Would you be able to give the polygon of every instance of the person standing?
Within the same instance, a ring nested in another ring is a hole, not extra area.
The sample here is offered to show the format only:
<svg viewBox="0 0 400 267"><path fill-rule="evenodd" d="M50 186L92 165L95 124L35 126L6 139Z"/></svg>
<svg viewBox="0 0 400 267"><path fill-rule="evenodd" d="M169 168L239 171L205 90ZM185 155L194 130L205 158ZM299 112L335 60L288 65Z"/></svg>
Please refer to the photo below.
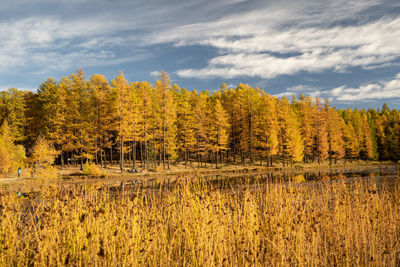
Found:
<svg viewBox="0 0 400 267"><path fill-rule="evenodd" d="M18 170L18 178L20 178L21 172L21 167L19 167Z"/></svg>

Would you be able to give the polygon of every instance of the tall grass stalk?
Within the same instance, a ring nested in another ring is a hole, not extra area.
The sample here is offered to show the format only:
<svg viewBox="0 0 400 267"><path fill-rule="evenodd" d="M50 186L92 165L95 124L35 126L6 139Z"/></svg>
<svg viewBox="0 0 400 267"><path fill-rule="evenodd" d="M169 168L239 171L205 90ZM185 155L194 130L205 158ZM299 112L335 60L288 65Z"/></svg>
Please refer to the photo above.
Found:
<svg viewBox="0 0 400 267"><path fill-rule="evenodd" d="M109 189L83 186L67 186L44 188L37 194L27 199L17 198L16 192L3 192L0 197L0 266L29 265L127 266L147 265L154 266L188 265L201 266L223 265L227 266L310 265L377 265L395 266L400 264L400 192L398 187L378 186L371 180L363 182L347 183L343 181L328 183L291 183L246 185L230 190L213 189L211 185L185 182L171 190L161 188L149 190L139 188L119 191Z"/></svg>

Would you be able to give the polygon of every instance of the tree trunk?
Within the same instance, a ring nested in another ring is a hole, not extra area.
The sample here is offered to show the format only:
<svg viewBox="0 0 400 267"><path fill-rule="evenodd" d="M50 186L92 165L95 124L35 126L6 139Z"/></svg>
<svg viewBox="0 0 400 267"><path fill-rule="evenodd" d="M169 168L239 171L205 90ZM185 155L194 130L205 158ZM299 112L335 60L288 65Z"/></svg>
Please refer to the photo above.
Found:
<svg viewBox="0 0 400 267"><path fill-rule="evenodd" d="M97 140L96 142L96 147L95 145L96 150L95 155L95 162L97 166L98 164L98 154L97 149L98 151Z"/></svg>
<svg viewBox="0 0 400 267"><path fill-rule="evenodd" d="M145 138L144 145L144 169L146 169L146 163L148 166L148 158L147 153L148 155L147 150L147 141Z"/></svg>
<svg viewBox="0 0 400 267"><path fill-rule="evenodd" d="M188 154L187 156L188 152L187 154L187 148L185 148L185 169L187 169L188 161Z"/></svg>
<svg viewBox="0 0 400 267"><path fill-rule="evenodd" d="M110 164L112 168L113 162L113 155L112 144L110 141Z"/></svg>
<svg viewBox="0 0 400 267"><path fill-rule="evenodd" d="M64 167L64 155L62 150L61 152L61 159L60 157L61 163L61 171Z"/></svg>
<svg viewBox="0 0 400 267"><path fill-rule="evenodd" d="M140 142L140 153L141 167L143 170L143 142Z"/></svg>
<svg viewBox="0 0 400 267"><path fill-rule="evenodd" d="M124 167L124 152L123 147L124 149L123 140L123 136L121 136L120 145L120 170L122 174Z"/></svg>
<svg viewBox="0 0 400 267"><path fill-rule="evenodd" d="M132 146L133 156L133 165L132 163L133 170L136 170L136 141L134 141Z"/></svg>
<svg viewBox="0 0 400 267"><path fill-rule="evenodd" d="M163 155L163 169L165 169L165 158L166 154L165 143L165 118L163 118L163 153L162 151ZM165 117L165 112L164 115Z"/></svg>
<svg viewBox="0 0 400 267"><path fill-rule="evenodd" d="M83 156L82 153L83 155L82 148L83 147L80 147L80 170L83 171Z"/></svg>

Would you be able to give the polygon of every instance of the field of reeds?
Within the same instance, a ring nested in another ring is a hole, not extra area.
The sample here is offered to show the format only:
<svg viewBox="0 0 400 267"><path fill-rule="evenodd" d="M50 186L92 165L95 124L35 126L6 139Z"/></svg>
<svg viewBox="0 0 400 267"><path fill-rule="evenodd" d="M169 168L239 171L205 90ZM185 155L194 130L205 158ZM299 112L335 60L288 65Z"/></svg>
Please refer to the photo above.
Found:
<svg viewBox="0 0 400 267"><path fill-rule="evenodd" d="M53 186L43 187L37 192L18 197L16 192L2 191L0 198L0 266L25 265L52 266L56 265L99 266L172 266L181 265L208 266L221 265L225 266L314 265L323 266L334 265L400 266L400 190L396 183L378 183L369 179L349 182L345 180L324 182L247 184L221 190L210 183L184 181L171 188L145 188L137 187L112 189L105 187L78 185Z"/></svg>

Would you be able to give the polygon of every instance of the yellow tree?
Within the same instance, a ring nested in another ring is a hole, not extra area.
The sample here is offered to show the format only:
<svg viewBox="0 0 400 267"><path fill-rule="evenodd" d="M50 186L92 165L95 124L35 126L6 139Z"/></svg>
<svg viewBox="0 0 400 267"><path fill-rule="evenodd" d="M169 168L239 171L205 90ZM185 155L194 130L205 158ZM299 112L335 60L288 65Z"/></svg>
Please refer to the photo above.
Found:
<svg viewBox="0 0 400 267"><path fill-rule="evenodd" d="M261 96L261 100L260 122L259 129L260 127L259 142L262 150L265 151L265 155L267 160L267 167L272 166L272 156L276 155L278 151L278 144L279 146L278 137L278 128L277 105L277 100L269 95L264 93Z"/></svg>
<svg viewBox="0 0 400 267"><path fill-rule="evenodd" d="M105 153L105 149L110 141L108 133L113 129L109 126L112 125L112 114L115 112L111 92L111 88L106 78L103 75L95 74L90 77L91 98L91 102L93 105L93 113L95 140L95 155L96 163L98 163L98 159L97 154L101 155L100 156L100 164L102 168L105 164L106 160Z"/></svg>
<svg viewBox="0 0 400 267"><path fill-rule="evenodd" d="M303 153L304 147L303 142L300 131L300 127L299 122L289 102L285 96L279 102L279 131L278 138L280 142L279 147L279 151L282 157L284 167L286 162L287 161L293 164L293 161L301 161L303 157Z"/></svg>
<svg viewBox="0 0 400 267"><path fill-rule="evenodd" d="M220 99L219 101L219 96L215 96L215 100L212 119L211 124L213 127L212 133L213 133L212 139L213 143L212 149L215 153L215 158L216 168L218 168L218 157L221 151L226 150L228 143L229 139L228 130L230 127L228 120L228 115L221 104Z"/></svg>
<svg viewBox="0 0 400 267"><path fill-rule="evenodd" d="M373 147L372 136L370 127L368 123L367 115L364 113L362 116L362 132L363 136L362 140L363 142L361 146L361 149L360 154L363 158L368 160L373 159L374 154Z"/></svg>
<svg viewBox="0 0 400 267"><path fill-rule="evenodd" d="M236 110L234 109L235 97L236 93L234 89L230 88L229 90L224 82L221 86L221 93L222 91L221 99L221 103L228 114L228 121L231 126L228 132L230 138L227 153L227 157L229 160L229 154L233 155L233 160L235 163L236 157L235 158L236 151L238 138L237 135L237 127L235 119Z"/></svg>
<svg viewBox="0 0 400 267"><path fill-rule="evenodd" d="M90 95L90 89L89 84L82 69L78 69L76 73L70 75L68 84L69 94L69 100L67 98L68 110L71 121L73 145L78 154L77 155L80 161L80 169L83 170L83 161L86 159L92 159L95 152L95 136L96 138L95 129L93 124L94 118L93 120L94 115Z"/></svg>
<svg viewBox="0 0 400 267"><path fill-rule="evenodd" d="M345 151L343 136L343 131L345 124L342 118L341 118L336 110L331 108L328 100L326 100L325 106L327 117L327 124L328 142L329 150L328 152L330 160L330 164L332 164L332 159L335 159L335 163L339 159L343 158Z"/></svg>
<svg viewBox="0 0 400 267"><path fill-rule="evenodd" d="M2 119L1 124L6 120L8 124L11 131L11 137L16 143L21 144L26 138L25 132L26 122L26 108L25 95L23 91L20 91L14 88L12 88L7 91L2 91L0 94L0 114Z"/></svg>
<svg viewBox="0 0 400 267"><path fill-rule="evenodd" d="M249 111L247 99L247 94L248 86L241 84L239 84L235 91L235 95L233 96L233 100L232 107L234 111L233 118L233 122L235 126L234 142L235 146L234 150L239 152L241 159L241 164L244 165L246 153L252 150L251 146L252 142L252 136L249 134L252 132L250 128L252 120L250 116Z"/></svg>
<svg viewBox="0 0 400 267"><path fill-rule="evenodd" d="M307 161L312 158L313 158L314 154L315 130L315 123L317 112L316 107L312 98L310 97L306 97L305 98L303 94L300 98L301 100L299 103L299 112L301 120L301 132L303 137L304 143L304 160Z"/></svg>
<svg viewBox="0 0 400 267"><path fill-rule="evenodd" d="M122 72L120 72L119 76L112 81L112 89L114 90L116 99L115 98L116 108L114 116L116 124L116 131L118 136L119 144L119 153L120 169L122 173L124 169L124 138L130 134L129 131L132 126L132 108L130 99L131 97L129 90L129 85Z"/></svg>
<svg viewBox="0 0 400 267"><path fill-rule="evenodd" d="M13 140L10 127L8 125L7 121L5 121L2 126L0 130L0 173L3 175L7 174L14 170L16 171L18 167L22 167L25 159L25 148L21 145L15 145Z"/></svg>
<svg viewBox="0 0 400 267"><path fill-rule="evenodd" d="M314 141L315 139L314 146L314 155L317 159L319 164L321 160L325 160L328 158L329 146L328 141L327 120L327 116L326 109L323 108L320 98L316 98L315 107L316 107L315 112L315 134Z"/></svg>
<svg viewBox="0 0 400 267"><path fill-rule="evenodd" d="M345 152L346 158L350 158L352 160L357 157L358 157L359 153L359 149L358 140L357 136L352 124L350 123L345 123L344 125L343 136L345 144Z"/></svg>
<svg viewBox="0 0 400 267"><path fill-rule="evenodd" d="M139 113L137 116L137 131L133 132L134 136L134 143L136 143L136 139L138 138L140 142L140 151L142 166L143 164L145 169L149 162L149 140L151 140L151 134L152 126L151 128L152 114L152 100L153 90L151 86L148 82L135 83L138 92L137 101L135 101L137 104ZM133 149L135 150L134 155L136 152L136 147ZM135 164L133 167L135 168ZM132 130L135 131L135 129Z"/></svg>
<svg viewBox="0 0 400 267"><path fill-rule="evenodd" d="M163 168L165 169L166 160L167 158L168 169L170 164L170 159L175 159L177 155L176 154L176 127L175 123L176 115L176 109L175 104L171 90L171 82L169 76L163 71L160 72L159 79L155 84L156 93L160 102L160 106L158 111L160 115L161 120L162 138L162 156Z"/></svg>
<svg viewBox="0 0 400 267"><path fill-rule="evenodd" d="M54 164L54 161L59 152L55 149L51 142L47 141L45 137L39 136L32 150L32 154L31 155L30 160L33 166L34 172L35 173L36 173L38 169L45 169L49 167Z"/></svg>
<svg viewBox="0 0 400 267"><path fill-rule="evenodd" d="M194 130L196 141L196 151L198 160L199 168L203 161L202 159L206 154L209 148L209 136L207 132L210 118L207 113L207 103L208 99L207 92L202 92L199 94L193 89L191 100L193 106L195 122L194 125Z"/></svg>
<svg viewBox="0 0 400 267"><path fill-rule="evenodd" d="M177 111L176 123L177 133L177 146L179 153L184 155L185 168L187 168L190 151L194 149L196 144L195 129L195 118L194 114L193 105L191 105L191 94L185 89L176 88L175 95L175 99Z"/></svg>

